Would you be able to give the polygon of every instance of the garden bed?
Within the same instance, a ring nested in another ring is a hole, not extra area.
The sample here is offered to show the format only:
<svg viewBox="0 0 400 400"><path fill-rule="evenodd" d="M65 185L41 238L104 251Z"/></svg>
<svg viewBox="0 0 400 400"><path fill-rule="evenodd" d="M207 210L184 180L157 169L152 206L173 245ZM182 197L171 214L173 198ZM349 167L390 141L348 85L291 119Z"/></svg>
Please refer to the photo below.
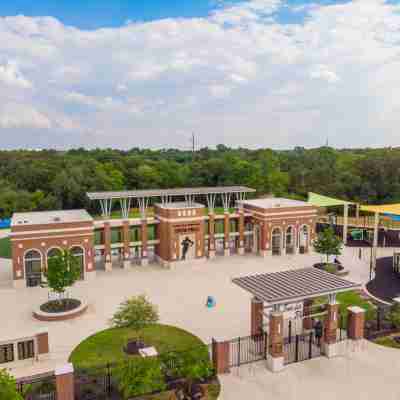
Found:
<svg viewBox="0 0 400 400"><path fill-rule="evenodd" d="M341 264L333 263L317 263L313 265L313 266L318 269L340 276L343 276L348 275L349 272L346 270L344 268Z"/></svg>
<svg viewBox="0 0 400 400"><path fill-rule="evenodd" d="M86 312L88 306L87 304L75 299L69 299L65 301L72 303L68 306L60 306L58 307L53 304L49 305L49 303L54 303L55 299L44 304L39 307L33 311L33 317L38 320L43 321L62 321L72 319L77 317L81 315ZM47 306L43 308L51 311L43 311L42 308L47 303ZM68 309L67 311L57 311L55 310Z"/></svg>
<svg viewBox="0 0 400 400"><path fill-rule="evenodd" d="M80 301L76 299L62 299L60 300L51 300L41 305L40 308L41 311L47 313L61 313L71 311L78 308L81 304L81 301Z"/></svg>

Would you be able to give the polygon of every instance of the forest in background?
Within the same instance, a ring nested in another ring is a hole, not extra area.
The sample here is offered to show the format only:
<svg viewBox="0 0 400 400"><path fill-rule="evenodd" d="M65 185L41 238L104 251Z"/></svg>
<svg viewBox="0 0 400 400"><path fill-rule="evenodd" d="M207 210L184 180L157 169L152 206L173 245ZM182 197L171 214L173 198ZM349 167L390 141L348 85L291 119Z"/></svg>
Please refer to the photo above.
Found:
<svg viewBox="0 0 400 400"><path fill-rule="evenodd" d="M335 149L328 147L309 149L297 147L292 150L278 150L265 149L251 150L242 148L234 149L219 144L216 149L204 148L195 152L172 149L154 150L135 148L127 151L108 149L97 149L93 150L77 149L66 151L47 150L35 151L20 150L12 151L0 151L0 217L9 217L14 211L85 208L92 212L96 211L85 196L88 191L209 186L246 185L256 189L259 195L269 194L294 198L306 199L308 191L371 204L400 202L400 148L366 149Z"/></svg>

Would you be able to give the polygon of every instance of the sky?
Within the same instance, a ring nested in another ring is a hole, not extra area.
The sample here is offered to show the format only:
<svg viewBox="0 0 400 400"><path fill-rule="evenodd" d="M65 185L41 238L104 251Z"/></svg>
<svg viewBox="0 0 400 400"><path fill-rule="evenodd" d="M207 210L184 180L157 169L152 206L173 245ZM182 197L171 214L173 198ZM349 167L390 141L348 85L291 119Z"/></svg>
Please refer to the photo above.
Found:
<svg viewBox="0 0 400 400"><path fill-rule="evenodd" d="M191 133L195 133L197 147L212 146L221 143L229 146L285 148L297 146L312 147L328 144L336 147L399 146L400 93L400 0L151 0L39 0L15 0L0 3L0 148L30 148L111 147L125 149L133 147L163 148L168 147L191 148Z"/></svg>

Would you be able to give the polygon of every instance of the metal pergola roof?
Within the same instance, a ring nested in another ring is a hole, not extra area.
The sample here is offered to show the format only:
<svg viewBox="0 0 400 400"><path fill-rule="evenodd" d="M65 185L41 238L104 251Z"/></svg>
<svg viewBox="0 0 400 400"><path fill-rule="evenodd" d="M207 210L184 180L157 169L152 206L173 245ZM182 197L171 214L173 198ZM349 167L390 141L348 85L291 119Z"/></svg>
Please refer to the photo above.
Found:
<svg viewBox="0 0 400 400"><path fill-rule="evenodd" d="M361 288L361 285L347 280L325 271L312 267L308 268L247 276L233 279L233 283L249 292L257 298L271 305L287 304L326 295L332 295L338 293Z"/></svg>
<svg viewBox="0 0 400 400"><path fill-rule="evenodd" d="M246 193L255 192L255 189L243 186L222 186L220 187L206 187L186 188L164 189L139 190L119 191L95 192L87 193L88 199L93 200L117 199L126 198L148 198L159 197L182 196L207 195L209 194Z"/></svg>

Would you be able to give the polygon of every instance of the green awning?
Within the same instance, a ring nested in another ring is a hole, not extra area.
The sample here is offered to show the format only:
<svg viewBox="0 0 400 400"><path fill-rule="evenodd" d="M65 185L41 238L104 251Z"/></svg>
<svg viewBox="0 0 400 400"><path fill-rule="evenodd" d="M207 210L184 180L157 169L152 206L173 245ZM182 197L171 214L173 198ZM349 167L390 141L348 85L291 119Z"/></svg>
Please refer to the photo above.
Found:
<svg viewBox="0 0 400 400"><path fill-rule="evenodd" d="M318 207L323 207L342 206L351 204L355 204L354 203L347 201L342 200L329 197L321 195L311 192L309 192L308 195L308 202Z"/></svg>

